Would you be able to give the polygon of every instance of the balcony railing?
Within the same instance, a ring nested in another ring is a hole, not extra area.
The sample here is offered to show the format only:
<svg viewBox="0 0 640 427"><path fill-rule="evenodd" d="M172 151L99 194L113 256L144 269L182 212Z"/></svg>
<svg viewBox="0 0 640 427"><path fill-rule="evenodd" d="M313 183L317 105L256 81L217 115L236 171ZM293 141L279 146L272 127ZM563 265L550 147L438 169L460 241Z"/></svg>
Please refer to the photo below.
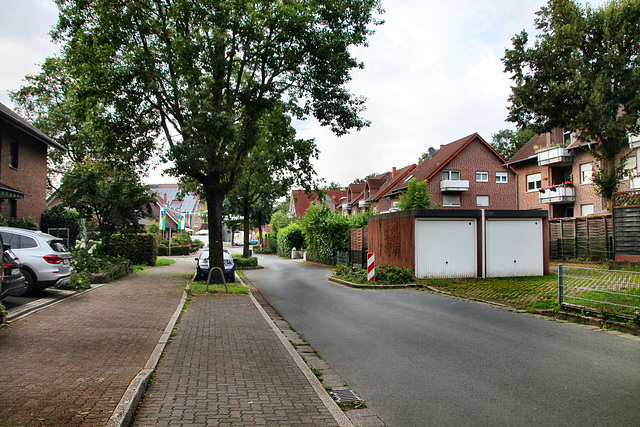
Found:
<svg viewBox="0 0 640 427"><path fill-rule="evenodd" d="M440 183L440 187L441 191L454 191L452 192L469 191L469 180L442 180Z"/></svg>
<svg viewBox="0 0 640 427"><path fill-rule="evenodd" d="M629 137L630 148L633 149L640 148L640 135L633 135Z"/></svg>
<svg viewBox="0 0 640 427"><path fill-rule="evenodd" d="M573 157L570 151L566 147L556 146L550 147L544 147L537 150L537 157L539 166L562 163L570 163L573 161Z"/></svg>
<svg viewBox="0 0 640 427"><path fill-rule="evenodd" d="M548 203L552 204L557 203L570 203L575 202L575 188L571 185L562 184L558 185L553 185L549 187L539 189L539 199L540 203Z"/></svg>

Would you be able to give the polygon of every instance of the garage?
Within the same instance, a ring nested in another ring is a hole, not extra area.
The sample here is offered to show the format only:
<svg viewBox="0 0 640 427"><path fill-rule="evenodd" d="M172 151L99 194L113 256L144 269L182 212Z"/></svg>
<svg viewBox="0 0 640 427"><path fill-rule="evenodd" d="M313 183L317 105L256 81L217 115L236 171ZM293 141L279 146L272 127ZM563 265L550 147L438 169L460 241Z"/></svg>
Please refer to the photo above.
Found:
<svg viewBox="0 0 640 427"><path fill-rule="evenodd" d="M536 276L544 274L543 249L543 223L542 218L505 218L495 219L487 218L486 225L486 277Z"/></svg>
<svg viewBox="0 0 640 427"><path fill-rule="evenodd" d="M419 278L446 278L477 277L477 226L475 218L457 218L455 219L416 219L415 230L415 275Z"/></svg>

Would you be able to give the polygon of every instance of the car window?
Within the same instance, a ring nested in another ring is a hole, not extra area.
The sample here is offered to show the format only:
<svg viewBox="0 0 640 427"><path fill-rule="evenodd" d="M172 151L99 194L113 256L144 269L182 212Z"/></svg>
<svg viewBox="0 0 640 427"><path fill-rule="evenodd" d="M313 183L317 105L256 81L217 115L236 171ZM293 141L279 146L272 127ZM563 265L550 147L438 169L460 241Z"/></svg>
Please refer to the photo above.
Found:
<svg viewBox="0 0 640 427"><path fill-rule="evenodd" d="M26 236L19 236L19 249L23 249L34 248L38 247L36 240L30 237Z"/></svg>
<svg viewBox="0 0 640 427"><path fill-rule="evenodd" d="M224 259L228 259L226 260L232 259L232 258L231 254L227 252L223 252L223 255Z"/></svg>
<svg viewBox="0 0 640 427"><path fill-rule="evenodd" d="M68 252L67 248L64 245L63 241L61 240L51 240L49 241L48 242L49 246L56 252Z"/></svg>
<svg viewBox="0 0 640 427"><path fill-rule="evenodd" d="M207 259L209 256L209 251L203 251L201 255L200 256L201 259Z"/></svg>
<svg viewBox="0 0 640 427"><path fill-rule="evenodd" d="M3 232L1 233L4 243L11 245L13 249L17 249L16 244L17 246L18 240L14 238L17 236L11 233ZM17 241L16 242L12 241L15 239Z"/></svg>

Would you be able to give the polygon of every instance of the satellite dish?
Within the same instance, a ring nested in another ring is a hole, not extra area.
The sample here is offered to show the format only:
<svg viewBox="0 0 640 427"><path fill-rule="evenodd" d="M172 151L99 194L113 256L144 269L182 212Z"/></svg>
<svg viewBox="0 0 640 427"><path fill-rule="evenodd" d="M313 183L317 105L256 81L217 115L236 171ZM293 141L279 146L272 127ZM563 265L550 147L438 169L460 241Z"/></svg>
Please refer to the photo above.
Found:
<svg viewBox="0 0 640 427"><path fill-rule="evenodd" d="M429 147L428 152L430 157L434 155L432 154L434 154L436 150L432 147Z"/></svg>

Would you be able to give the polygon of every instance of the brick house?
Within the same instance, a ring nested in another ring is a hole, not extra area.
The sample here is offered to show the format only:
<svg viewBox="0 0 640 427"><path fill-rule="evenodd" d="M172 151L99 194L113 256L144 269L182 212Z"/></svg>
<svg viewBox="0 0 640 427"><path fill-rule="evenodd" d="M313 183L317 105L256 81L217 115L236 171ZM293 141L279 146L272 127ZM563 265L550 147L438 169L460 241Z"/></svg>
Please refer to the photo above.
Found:
<svg viewBox="0 0 640 427"><path fill-rule="evenodd" d="M584 143L577 140L572 134L561 129L555 129L551 132L534 136L506 163L518 172L518 210L543 209L549 211L549 218L580 217L607 211L605 200L598 195L592 180L592 175L599 162L588 152L597 142ZM640 188L640 179L637 174L640 145L640 138L630 138L630 144L632 149L627 161L627 173L617 191L623 191Z"/></svg>
<svg viewBox="0 0 640 427"><path fill-rule="evenodd" d="M182 194L178 184L159 184L150 186L150 191L156 195L156 202L152 207L153 214L157 217L161 208L167 208L166 228L176 230L178 222L177 215L181 212L185 214L185 227L194 231L198 231L203 228L204 224L199 213L205 208L205 204L201 202L197 195L190 193Z"/></svg>
<svg viewBox="0 0 640 427"><path fill-rule="evenodd" d="M289 208L287 213L289 217L303 217L306 211L312 203L316 203L320 200L316 191L311 191L309 196L306 194L305 190L292 190L289 203ZM332 213L341 210L343 204L347 197L347 191L343 190L326 190L322 202L326 204L330 208Z"/></svg>
<svg viewBox="0 0 640 427"><path fill-rule="evenodd" d="M42 212L46 208L47 190L47 153L50 148L66 152L66 148L56 142L5 105L0 102L0 214L8 218L32 218L39 224Z"/></svg>
<svg viewBox="0 0 640 427"><path fill-rule="evenodd" d="M417 182L428 181L428 191L431 196L431 202L445 209L487 209L498 210L517 209L516 190L517 181L515 171L504 163L507 163L479 134L475 133L440 147L415 167L408 166L397 172L393 183L380 189L370 200L371 204L376 206L378 212L385 212L393 209L400 200L402 192L408 188L408 182L414 177Z"/></svg>

